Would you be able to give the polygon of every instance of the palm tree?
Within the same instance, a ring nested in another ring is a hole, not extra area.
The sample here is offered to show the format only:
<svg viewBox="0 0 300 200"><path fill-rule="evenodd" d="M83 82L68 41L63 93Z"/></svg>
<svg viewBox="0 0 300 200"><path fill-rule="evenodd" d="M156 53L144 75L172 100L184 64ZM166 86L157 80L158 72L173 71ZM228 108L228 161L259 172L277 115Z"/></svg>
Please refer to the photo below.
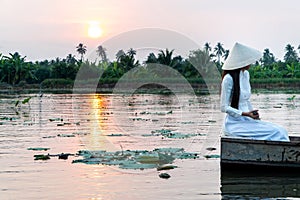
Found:
<svg viewBox="0 0 300 200"><path fill-rule="evenodd" d="M76 60L74 55L70 54L68 54L68 56L66 58L66 62L69 64L76 64L77 60Z"/></svg>
<svg viewBox="0 0 300 200"><path fill-rule="evenodd" d="M108 61L106 53L106 49L101 45L100 44L97 48L96 52L97 52L99 57L101 57L102 62L107 62Z"/></svg>
<svg viewBox="0 0 300 200"><path fill-rule="evenodd" d="M225 53L225 49L223 47L223 43L222 45L219 41L214 49L215 54L217 57L217 61L219 68L221 65L221 58L224 53Z"/></svg>
<svg viewBox="0 0 300 200"><path fill-rule="evenodd" d="M172 66L172 58L174 50L174 49L170 51L167 48L164 53L163 49L162 51L161 49L159 54L158 52L158 57L157 59L158 63L165 65Z"/></svg>
<svg viewBox="0 0 300 200"><path fill-rule="evenodd" d="M87 51L87 47L81 43L78 43L80 44L76 47L77 51L81 56L81 61L83 61L83 56L86 52Z"/></svg>
<svg viewBox="0 0 300 200"><path fill-rule="evenodd" d="M209 71L213 68L213 62L211 62L211 58L207 51L205 50L203 51L199 49L198 50L194 50L190 52L188 59L188 61L195 67L193 68L197 68L199 72L200 72L202 76L205 75L207 75Z"/></svg>
<svg viewBox="0 0 300 200"><path fill-rule="evenodd" d="M130 58L132 58L136 55L136 51L134 49L130 48L127 53L128 54Z"/></svg>
<svg viewBox="0 0 300 200"><path fill-rule="evenodd" d="M146 62L145 60L146 65L148 63L157 63L157 59L154 53L150 53L148 56Z"/></svg>
<svg viewBox="0 0 300 200"><path fill-rule="evenodd" d="M120 61L121 57L125 55L125 53L122 49L120 50L116 53L116 57L117 61Z"/></svg>
<svg viewBox="0 0 300 200"><path fill-rule="evenodd" d="M208 52L209 54L212 49L210 45L210 43L206 42L204 45L204 50Z"/></svg>
<svg viewBox="0 0 300 200"><path fill-rule="evenodd" d="M229 50L225 50L224 54L223 55L224 60L226 60L228 58L230 51Z"/></svg>
<svg viewBox="0 0 300 200"><path fill-rule="evenodd" d="M287 46L285 48L286 54L285 52L284 59L286 63L288 63L297 62L298 60L298 56L296 50L294 50L294 48L291 44L287 44Z"/></svg>
<svg viewBox="0 0 300 200"><path fill-rule="evenodd" d="M272 54L268 48L266 48L263 53L263 56L260 60L263 66L268 66L272 65L275 61L275 56L274 58L273 52Z"/></svg>

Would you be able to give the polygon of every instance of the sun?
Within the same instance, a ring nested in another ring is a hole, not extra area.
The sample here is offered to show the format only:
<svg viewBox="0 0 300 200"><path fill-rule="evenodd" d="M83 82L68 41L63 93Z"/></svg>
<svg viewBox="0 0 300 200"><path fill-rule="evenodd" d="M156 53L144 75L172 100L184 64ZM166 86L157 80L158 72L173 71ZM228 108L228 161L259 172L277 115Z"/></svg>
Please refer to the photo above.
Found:
<svg viewBox="0 0 300 200"><path fill-rule="evenodd" d="M100 23L96 21L92 21L90 22L89 23L88 32L88 36L92 38L97 38L101 37L103 32L99 24Z"/></svg>

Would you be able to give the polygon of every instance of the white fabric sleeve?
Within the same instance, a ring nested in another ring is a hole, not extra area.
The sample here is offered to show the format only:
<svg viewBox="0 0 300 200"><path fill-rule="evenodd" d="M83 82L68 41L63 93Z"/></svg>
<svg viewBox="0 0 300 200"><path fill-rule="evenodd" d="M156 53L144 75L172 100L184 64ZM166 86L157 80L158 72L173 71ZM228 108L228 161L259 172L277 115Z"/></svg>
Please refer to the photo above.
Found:
<svg viewBox="0 0 300 200"><path fill-rule="evenodd" d="M226 113L233 117L239 117L242 115L242 111L234 108L230 106L231 102L231 97L233 86L233 82L232 77L227 75L228 76L225 76L222 82L221 95L221 103L220 108L221 106L221 111Z"/></svg>
<svg viewBox="0 0 300 200"><path fill-rule="evenodd" d="M250 79L250 75L248 71L247 70L243 73L245 73L246 78L249 90L249 94L251 94L251 90ZM250 112L251 111L253 110L253 107L250 101L250 97L247 101L247 105Z"/></svg>
<svg viewBox="0 0 300 200"><path fill-rule="evenodd" d="M253 107L250 101L250 100L251 99L247 100L247 104L249 111L252 111L253 109Z"/></svg>

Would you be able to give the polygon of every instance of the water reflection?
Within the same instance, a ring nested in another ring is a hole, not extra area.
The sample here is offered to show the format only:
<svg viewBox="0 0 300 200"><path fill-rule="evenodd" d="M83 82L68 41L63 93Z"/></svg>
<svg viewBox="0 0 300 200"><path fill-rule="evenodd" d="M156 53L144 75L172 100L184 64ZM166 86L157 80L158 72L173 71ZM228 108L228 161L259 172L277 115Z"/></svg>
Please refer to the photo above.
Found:
<svg viewBox="0 0 300 200"><path fill-rule="evenodd" d="M266 172L268 171L262 172L257 171L255 172L226 172L222 171L221 176L221 185L222 199L266 199L273 198L288 199L292 197L300 197L300 173L294 173Z"/></svg>
<svg viewBox="0 0 300 200"><path fill-rule="evenodd" d="M98 199L114 200L119 199L128 200L149 199L213 199L258 199L300 197L300 179L298 175L266 174L259 175L255 172L251 174L222 174L220 180L219 159L207 159L203 158L192 160L175 160L176 169L167 172L172 176L167 180L159 179L157 170L116 170L112 167L101 165L72 164L72 158L66 160L52 159L45 161L33 161L33 154L75 153L81 149L99 150L104 149L108 151L121 150L120 144L125 149L143 149L152 150L159 147L179 147L191 152L201 152L202 146L216 147L217 150L204 153L211 154L219 154L219 146L213 141L209 143L205 134L212 131L217 137L224 117L214 105L208 96L200 96L196 101L186 94L181 97L185 101L180 101L173 96L159 95L134 95L126 99L120 95L102 95L46 94L41 97L34 95L28 104L22 104L20 115L15 114L15 101L25 99L29 95L19 96L4 96L0 97L0 195L0 199ZM287 128L290 134L298 135L299 115L299 98L296 98L292 108L288 99L289 95L279 94L261 94L255 97L255 107L259 108L263 119L280 124ZM199 133L204 135L195 138L177 139L157 137L143 137L143 134L150 135L152 130L167 129L185 134ZM36 152L28 151L27 147L50 147L50 152ZM69 135L75 132L87 134L79 134L74 137L58 137L58 133ZM120 133L126 135L121 137L108 137L107 135ZM54 118L62 119L58 121L48 121ZM63 127L57 125L67 122ZM281 105L281 107L274 108L274 105ZM218 95L211 98L219 99Z"/></svg>
<svg viewBox="0 0 300 200"><path fill-rule="evenodd" d="M87 150L92 150L98 149L109 150L116 150L115 146L106 136L114 129L114 125L111 121L111 117L112 113L109 109L109 97L104 95L92 94L87 99L88 103L88 107L82 110L81 112L88 112L87 119L86 119L89 125L90 129L87 136L81 138Z"/></svg>

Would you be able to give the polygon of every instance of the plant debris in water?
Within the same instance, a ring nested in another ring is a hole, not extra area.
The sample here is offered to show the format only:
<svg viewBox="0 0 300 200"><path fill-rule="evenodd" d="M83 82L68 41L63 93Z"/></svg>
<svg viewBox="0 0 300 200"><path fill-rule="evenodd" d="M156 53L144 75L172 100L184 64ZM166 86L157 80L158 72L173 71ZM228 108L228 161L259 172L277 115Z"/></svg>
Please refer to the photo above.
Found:
<svg viewBox="0 0 300 200"><path fill-rule="evenodd" d="M170 111L162 112L156 112L152 113L147 111L143 111L139 113L142 115L166 115L174 113L173 112L171 109Z"/></svg>
<svg viewBox="0 0 300 200"><path fill-rule="evenodd" d="M157 170L173 169L177 167L172 165L166 165L172 163L176 159L194 159L199 158L198 153L191 153L185 152L183 148L159 148L151 151L145 150L131 150L111 152L104 151L102 150L98 151L94 151L82 150L78 152L78 155L83 157L83 159L72 160L74 161L72 163L100 164L107 165L116 165L123 169L148 169L157 168Z"/></svg>
<svg viewBox="0 0 300 200"><path fill-rule="evenodd" d="M50 148L38 147L31 147L27 148L27 150L38 151L45 151L50 150Z"/></svg>
<svg viewBox="0 0 300 200"><path fill-rule="evenodd" d="M146 137L155 136L160 136L168 138L181 139L182 139L198 136L203 136L203 134L196 133L190 134L186 134L178 132L174 132L168 129L162 129L160 130L156 130L151 132L151 134L143 134L142 136Z"/></svg>
<svg viewBox="0 0 300 200"><path fill-rule="evenodd" d="M159 176L160 178L167 179L171 177L168 173L163 173L159 174Z"/></svg>
<svg viewBox="0 0 300 200"><path fill-rule="evenodd" d="M40 154L34 155L34 160L49 160L51 156L52 157L58 157L58 159L60 159L67 160L69 156L74 156L74 154L68 153L62 153L60 154Z"/></svg>
<svg viewBox="0 0 300 200"><path fill-rule="evenodd" d="M50 159L50 156L48 155L40 154L38 155L34 155L34 159L35 158L34 160L48 160Z"/></svg>
<svg viewBox="0 0 300 200"><path fill-rule="evenodd" d="M56 136L61 137L75 137L75 135L73 134L59 134Z"/></svg>
<svg viewBox="0 0 300 200"><path fill-rule="evenodd" d="M204 157L208 159L211 158L220 158L220 155L214 154L212 155L204 155Z"/></svg>
<svg viewBox="0 0 300 200"><path fill-rule="evenodd" d="M127 136L129 135L117 133L116 134L112 134L106 135L110 137L116 137Z"/></svg>

